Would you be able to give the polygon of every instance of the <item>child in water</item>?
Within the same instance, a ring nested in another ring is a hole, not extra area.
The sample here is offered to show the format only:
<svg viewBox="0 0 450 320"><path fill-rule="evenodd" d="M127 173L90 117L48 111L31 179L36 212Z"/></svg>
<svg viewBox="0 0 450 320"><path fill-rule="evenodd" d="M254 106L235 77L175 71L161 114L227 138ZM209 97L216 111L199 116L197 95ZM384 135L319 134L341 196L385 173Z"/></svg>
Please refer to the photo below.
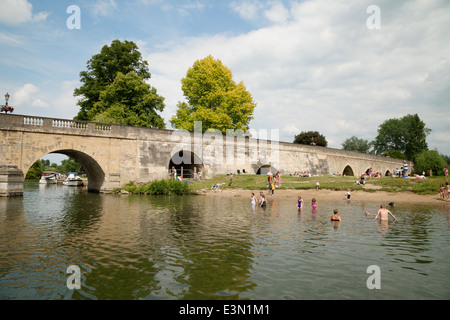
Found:
<svg viewBox="0 0 450 320"><path fill-rule="evenodd" d="M251 196L251 204L253 208L256 204L256 198L254 193L252 191Z"/></svg>
<svg viewBox="0 0 450 320"><path fill-rule="evenodd" d="M346 193L345 194L345 195L348 201L349 199L350 201L350 195L351 197L350 190L349 188Z"/></svg>
<svg viewBox="0 0 450 320"><path fill-rule="evenodd" d="M317 202L315 198L312 198L312 209L315 210L317 209Z"/></svg>
<svg viewBox="0 0 450 320"><path fill-rule="evenodd" d="M299 210L302 210L303 205L303 201L301 197L302 196L298 196L298 200L297 207Z"/></svg>

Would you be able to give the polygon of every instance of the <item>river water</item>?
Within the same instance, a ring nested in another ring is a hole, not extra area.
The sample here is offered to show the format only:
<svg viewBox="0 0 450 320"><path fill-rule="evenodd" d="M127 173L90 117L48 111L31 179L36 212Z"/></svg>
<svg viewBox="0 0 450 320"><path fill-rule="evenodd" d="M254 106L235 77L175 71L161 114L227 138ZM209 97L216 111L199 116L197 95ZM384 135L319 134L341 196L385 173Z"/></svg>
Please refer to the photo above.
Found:
<svg viewBox="0 0 450 320"><path fill-rule="evenodd" d="M87 193L84 189L62 186L44 186L27 182L23 198L0 198L0 299L147 299L151 300L192 299L256 299L260 300L305 299L450 299L450 203L439 201L431 205L396 203L392 210L398 221L381 224L364 215L364 211L376 212L379 203L350 200L332 201L320 200L316 213L308 205L300 215L296 208L296 199L289 201L269 197L266 210L253 209L250 204L250 193L234 198L215 196L130 196ZM67 273L68 266L79 266L80 289L69 288L75 274ZM334 208L338 208L343 221L336 225L328 220Z"/></svg>

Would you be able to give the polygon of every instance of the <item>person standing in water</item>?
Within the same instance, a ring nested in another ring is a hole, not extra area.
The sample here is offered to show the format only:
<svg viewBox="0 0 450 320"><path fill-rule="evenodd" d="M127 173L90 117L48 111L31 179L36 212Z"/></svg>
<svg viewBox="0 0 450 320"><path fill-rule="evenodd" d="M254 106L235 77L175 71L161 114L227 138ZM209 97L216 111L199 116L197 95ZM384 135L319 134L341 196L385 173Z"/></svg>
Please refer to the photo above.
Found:
<svg viewBox="0 0 450 320"><path fill-rule="evenodd" d="M338 210L336 209L334 209L333 214L330 218L330 221L334 222L338 222L342 221L341 217L338 214Z"/></svg>
<svg viewBox="0 0 450 320"><path fill-rule="evenodd" d="M312 198L312 208L313 212L315 212L317 208L317 202L315 198Z"/></svg>
<svg viewBox="0 0 450 320"><path fill-rule="evenodd" d="M377 219L380 215L380 220L383 221L388 221L389 219L389 215L392 216L393 219L396 220L396 217L387 209L386 208L384 204L382 204L375 217L374 220L378 220Z"/></svg>
<svg viewBox="0 0 450 320"><path fill-rule="evenodd" d="M265 208L267 203L266 204L266 200L265 197L263 193L260 193L260 197L261 196L259 201L259 205L261 208Z"/></svg>
<svg viewBox="0 0 450 320"><path fill-rule="evenodd" d="M303 201L301 197L302 196L298 196L298 201L297 206L298 210L302 210L303 206Z"/></svg>
<svg viewBox="0 0 450 320"><path fill-rule="evenodd" d="M349 188L345 194L347 200L350 200L351 195L350 190Z"/></svg>
<svg viewBox="0 0 450 320"><path fill-rule="evenodd" d="M256 198L254 193L252 191L251 196L251 204L252 208L255 208L256 202Z"/></svg>

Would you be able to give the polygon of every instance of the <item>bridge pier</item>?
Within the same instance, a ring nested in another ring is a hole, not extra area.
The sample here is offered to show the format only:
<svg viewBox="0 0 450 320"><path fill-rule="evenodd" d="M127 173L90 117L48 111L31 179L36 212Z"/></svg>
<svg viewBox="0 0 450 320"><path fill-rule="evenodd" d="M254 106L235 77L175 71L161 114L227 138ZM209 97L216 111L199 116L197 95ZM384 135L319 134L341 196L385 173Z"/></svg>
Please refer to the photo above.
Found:
<svg viewBox="0 0 450 320"><path fill-rule="evenodd" d="M17 196L23 196L24 188L24 175L22 171L16 166L4 165L0 165L0 196L8 197Z"/></svg>

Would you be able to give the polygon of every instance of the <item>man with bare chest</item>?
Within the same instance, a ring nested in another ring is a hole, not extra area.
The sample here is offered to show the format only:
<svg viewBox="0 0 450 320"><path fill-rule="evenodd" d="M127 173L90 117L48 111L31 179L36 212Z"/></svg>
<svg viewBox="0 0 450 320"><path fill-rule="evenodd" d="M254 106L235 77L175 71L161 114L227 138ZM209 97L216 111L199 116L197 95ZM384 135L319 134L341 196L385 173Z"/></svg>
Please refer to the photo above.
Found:
<svg viewBox="0 0 450 320"><path fill-rule="evenodd" d="M396 220L396 217L387 209L386 209L384 204L382 204L375 217L375 221L380 215L380 220L383 221L388 221L389 219L389 215L393 217L394 220Z"/></svg>

